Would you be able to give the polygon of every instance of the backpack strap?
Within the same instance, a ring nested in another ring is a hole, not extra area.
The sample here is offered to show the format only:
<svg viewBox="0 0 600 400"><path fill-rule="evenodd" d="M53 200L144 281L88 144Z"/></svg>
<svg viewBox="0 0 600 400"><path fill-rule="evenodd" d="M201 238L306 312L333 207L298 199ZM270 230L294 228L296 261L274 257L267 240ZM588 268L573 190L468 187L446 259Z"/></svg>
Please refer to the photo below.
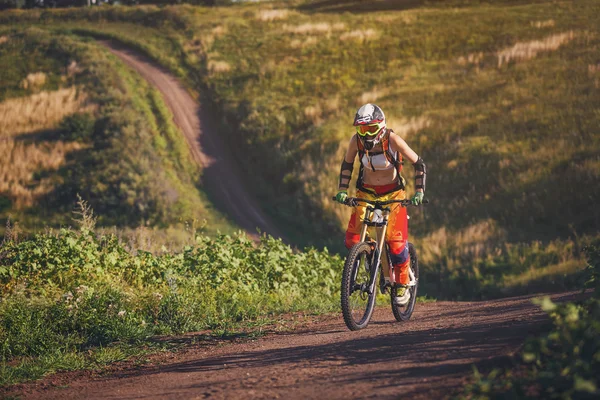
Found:
<svg viewBox="0 0 600 400"><path fill-rule="evenodd" d="M362 157L365 153L366 151L359 137L358 138L358 134L355 134L357 147L359 155L359 156L362 160Z"/></svg>
<svg viewBox="0 0 600 400"><path fill-rule="evenodd" d="M383 153L388 161L393 164L396 169L399 183L403 190L405 186L405 181L401 174L402 169L403 165L403 159L401 153L397 151L398 158L394 157L394 156L390 147L389 138L392 133L395 133L390 128L382 141ZM367 152L357 134L355 134L359 158L359 162L360 166L358 178L356 183L358 189L362 188L362 180L364 167L362 161L363 157ZM375 171L373 165L371 164L373 171Z"/></svg>
<svg viewBox="0 0 600 400"><path fill-rule="evenodd" d="M396 169L399 176L402 170L403 164L403 159L401 153L398 151L396 152L398 156L396 159L393 154L390 145L390 141L389 139L391 134L394 133L393 130L389 129L382 143L383 150L386 157L388 161L394 165Z"/></svg>
<svg viewBox="0 0 600 400"><path fill-rule="evenodd" d="M362 160L364 156L364 155L368 153L363 144L358 136L357 136L356 140L358 152L359 154L359 159L361 167L362 168ZM371 157L369 157L369 162L373 171L375 171L375 169L372 163ZM362 173L362 169L359 171Z"/></svg>

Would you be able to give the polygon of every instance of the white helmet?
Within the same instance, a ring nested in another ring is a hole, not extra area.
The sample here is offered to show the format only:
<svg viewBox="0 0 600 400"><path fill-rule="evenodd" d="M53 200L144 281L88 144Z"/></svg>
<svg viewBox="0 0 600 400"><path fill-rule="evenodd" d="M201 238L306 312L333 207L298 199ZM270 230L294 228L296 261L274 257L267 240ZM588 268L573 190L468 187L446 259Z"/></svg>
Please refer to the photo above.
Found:
<svg viewBox="0 0 600 400"><path fill-rule="evenodd" d="M379 143L386 133L386 121L385 116L381 108L376 105L368 103L359 108L355 116L353 125L356 127L358 137L361 141L366 150L370 150L378 143Z"/></svg>

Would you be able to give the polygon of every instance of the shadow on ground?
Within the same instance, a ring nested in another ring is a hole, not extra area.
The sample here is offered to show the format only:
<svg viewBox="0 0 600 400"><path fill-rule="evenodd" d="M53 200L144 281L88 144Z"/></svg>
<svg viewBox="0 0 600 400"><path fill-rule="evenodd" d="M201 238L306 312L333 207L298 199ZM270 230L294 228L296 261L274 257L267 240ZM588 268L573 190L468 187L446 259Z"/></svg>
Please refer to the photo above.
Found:
<svg viewBox="0 0 600 400"><path fill-rule="evenodd" d="M231 374L233 369L239 369L239 374L245 375L247 370L270 377L274 368L292 371L296 368L309 368L323 371L307 378L313 382L303 382L303 385L318 385L335 375L336 384L352 384L360 382L376 382L384 386L392 381L399 385L407 385L407 394L423 394L423 386L414 389L410 385L435 377L437 392L440 384L448 384L441 390L450 390L459 386L461 377L469 376L474 364L483 371L511 362L510 357L527 336L542 332L549 324L547 317L529 301L535 296L524 296L508 301L504 300L464 303L441 302L432 307L435 312L422 312L412 321L400 325L385 321L373 321L366 331L358 332L339 331L339 321L329 324L321 331L299 333L295 336L304 336L306 340L295 340L288 346L223 354L211 357L175 363L153 371L126 371L114 377L123 378L157 374L174 374L185 376L200 372L206 379L189 384L186 389L207 389L215 385L228 385L226 378L220 374ZM555 295L555 301L569 301L577 298L580 294ZM277 390L285 389L287 383L279 382ZM307 340L318 344L294 345ZM335 373L336 369L345 371L340 374ZM286 343L286 339L282 337L281 342Z"/></svg>

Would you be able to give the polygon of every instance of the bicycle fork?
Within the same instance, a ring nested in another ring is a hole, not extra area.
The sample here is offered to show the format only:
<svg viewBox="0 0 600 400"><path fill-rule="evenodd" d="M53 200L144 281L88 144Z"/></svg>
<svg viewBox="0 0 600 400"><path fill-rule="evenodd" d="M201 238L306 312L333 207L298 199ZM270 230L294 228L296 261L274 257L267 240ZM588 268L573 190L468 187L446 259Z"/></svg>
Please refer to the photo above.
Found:
<svg viewBox="0 0 600 400"><path fill-rule="evenodd" d="M368 284L367 293L372 295L376 290L376 285L381 265L381 256L383 253L383 247L385 243L385 238L389 214L389 208L383 211L383 222L380 227L380 229L376 229L377 239L377 246L374 251L371 267L370 279ZM375 212L371 207L367 207L360 238L361 242L365 241L368 228L368 223L371 219L371 214ZM393 275L393 269L390 266L390 274ZM394 276L390 276L391 280Z"/></svg>

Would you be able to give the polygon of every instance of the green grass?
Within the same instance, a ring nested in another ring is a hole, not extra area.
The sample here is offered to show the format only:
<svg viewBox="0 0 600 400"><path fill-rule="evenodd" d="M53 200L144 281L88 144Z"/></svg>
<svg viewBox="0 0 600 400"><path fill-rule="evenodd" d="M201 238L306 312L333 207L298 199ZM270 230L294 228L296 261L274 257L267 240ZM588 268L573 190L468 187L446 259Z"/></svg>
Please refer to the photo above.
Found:
<svg viewBox="0 0 600 400"><path fill-rule="evenodd" d="M89 369L97 371L117 362L134 359L142 363L146 356L166 351L174 351L177 347L156 343L149 342L142 345L119 344L91 349L85 352L67 351L58 350L40 357L25 357L9 365L4 362L0 363L0 387L7 387L19 383L39 379L53 373Z"/></svg>
<svg viewBox="0 0 600 400"><path fill-rule="evenodd" d="M30 92L21 86L21 82L26 78L29 73L36 72L44 72L47 76L46 84L39 89L56 90L60 85L60 75L58 72L66 65L66 60L61 59L60 55L47 49L24 45L17 49L10 49L10 44L5 44L0 47L0 63L5 67L0 70L0 101L10 98L24 96Z"/></svg>
<svg viewBox="0 0 600 400"><path fill-rule="evenodd" d="M131 7L1 12L0 35L18 33L21 48L7 52L0 43L1 72L0 99L25 95L18 83L34 69L48 73L47 89L60 87L60 68L73 57L86 68L81 80L99 107L93 146L69 161L56 202L15 215L24 228L64 225L77 192L92 203L105 233L98 238L87 232L60 231L3 247L0 265L4 298L1 306L2 382L12 383L54 371L99 365L134 355L154 335L209 329L223 334L281 312L337 309L340 258L313 250L300 253L270 239L255 247L244 237L215 235L216 228L231 233L232 225L221 215L207 221L209 237L195 237L198 221L216 214L196 184L201 174L192 163L158 93L93 41L93 37L116 39L148 55L185 81L211 110L246 172L255 194L298 247L310 244L343 253L343 229L349 211L331 202L344 146L352 133L351 116L363 102L374 102L383 107L390 123L427 162L429 206L411 212L411 239L417 246L421 271L420 294L428 298L478 299L578 287L585 263L583 248L598 243L600 153L600 7L597 1L460 0L399 2L389 0L366 6L364 2L275 2L218 7ZM560 324L550 342L586 331L589 325ZM566 307L556 314L557 321L568 315L590 319L595 311L586 306ZM545 364L549 353L532 344L537 364ZM161 243L193 244L179 252L167 252ZM580 371L582 379L565 383L589 389L589 377ZM471 389L489 396L489 381ZM175 202L164 192L165 186L180 195ZM2 219L14 212L0 203ZM127 246L110 232L129 237ZM177 228L190 220L187 231ZM411 166L404 169L410 183ZM517 57L527 48L530 56Z"/></svg>
<svg viewBox="0 0 600 400"><path fill-rule="evenodd" d="M194 246L188 246L179 252L166 252L158 256L142 250L132 251L114 235L95 236L93 229L95 220L84 203L78 231L64 230L37 235L25 241L6 240L0 248L0 293L3 300L0 304L1 384L6 385L29 379L35 379L53 371L87 368L127 358L145 351L156 351L156 346L146 349L156 335L171 335L208 330L214 335L222 335L246 329L253 334L260 331L252 327L277 314L299 311L315 313L337 309L339 301L338 287L341 259L337 256L313 249L296 252L279 240L264 237L258 246L244 235L234 236L222 235L216 238L197 235Z"/></svg>
<svg viewBox="0 0 600 400"><path fill-rule="evenodd" d="M64 71L71 61L76 60L81 71L72 84L82 87L89 95L92 103L98 105L85 138L62 135L63 139L80 141L86 145L84 149L67 156L66 164L56 171L56 188L29 209L16 209L9 206L0 209L0 218L6 219L10 214L25 232L50 226L56 227L70 224L71 210L78 193L91 202L99 217L99 224L106 226L134 227L145 225L161 227L176 226L183 228L185 224L205 225L205 232L234 232L235 226L209 204L199 185L201 171L191 158L185 141L172 122L173 118L158 92L93 40L85 39L72 35L34 28L9 32L10 39L0 53L10 67L2 71L4 77L11 79L2 92L5 97L18 97L26 94L14 82L19 82L29 73L41 71L50 74L43 89L52 90L64 84ZM77 127L66 120L62 129ZM43 57L45 64L35 65L35 60Z"/></svg>
<svg viewBox="0 0 600 400"><path fill-rule="evenodd" d="M4 13L0 22L41 24L48 28L95 36L116 38L150 55L199 91L221 121L221 129L251 177L252 187L266 208L281 224L296 244L324 246L343 253L342 238L347 211L328 200L335 188L342 148L352 133L350 122L356 107L369 100L378 103L387 113L390 126L400 132L429 165L428 196L432 202L423 212L412 212L411 234L421 252L424 275L434 296L450 297L499 295L526 290L527 280L553 283L585 266L579 247L595 238L600 215L594 205L598 199L598 109L600 102L598 91L598 3L589 2L514 1L381 2L367 11L357 2L341 2L332 7L315 2L250 4L214 8L190 7L136 7ZM516 46L537 49L533 57L506 61L498 55ZM469 282L480 282L465 294L458 290L470 274ZM523 263L519 252L538 254ZM451 281L454 289L443 291L444 281ZM481 226L492 225L491 231L479 232ZM407 164L406 174L411 182L412 169ZM554 256L557 242L563 254ZM271 8L282 11L266 15Z"/></svg>
<svg viewBox="0 0 600 400"><path fill-rule="evenodd" d="M0 15L0 22L42 24L48 28L99 37L116 38L150 55L195 87L222 122L221 129L251 177L252 186L265 207L281 224L296 244L324 246L343 253L342 238L347 211L328 200L336 185L341 149L352 133L350 121L356 108L365 101L374 101L385 109L391 127L400 132L429 165L428 196L433 201L423 212L412 212L411 234L420 251L424 274L433 296L458 297L494 296L527 290L527 281L556 288L563 276L581 269L585 263L578 248L595 238L600 215L594 206L598 192L598 82L598 7L596 2L522 1L467 1L398 3L390 0L366 11L357 2L342 2L330 7L315 2L252 4L215 8L189 7L142 7L20 12ZM532 58L500 63L500 53L520 43L521 48L555 40L556 47L538 50ZM272 9L284 10L269 17L264 11ZM411 182L412 169L407 164L406 174ZM523 260L521 252L537 254Z"/></svg>
<svg viewBox="0 0 600 400"><path fill-rule="evenodd" d="M534 300L549 316L553 326L545 333L536 337L531 337L515 357L511 367L497 368L483 375L476 369L471 381L456 398L465 399L525 399L536 398L559 399L589 399L598 397L600 389L600 247L590 245L586 250L588 257L588 266L585 272L588 290L589 298L559 304L555 304L548 297Z"/></svg>

